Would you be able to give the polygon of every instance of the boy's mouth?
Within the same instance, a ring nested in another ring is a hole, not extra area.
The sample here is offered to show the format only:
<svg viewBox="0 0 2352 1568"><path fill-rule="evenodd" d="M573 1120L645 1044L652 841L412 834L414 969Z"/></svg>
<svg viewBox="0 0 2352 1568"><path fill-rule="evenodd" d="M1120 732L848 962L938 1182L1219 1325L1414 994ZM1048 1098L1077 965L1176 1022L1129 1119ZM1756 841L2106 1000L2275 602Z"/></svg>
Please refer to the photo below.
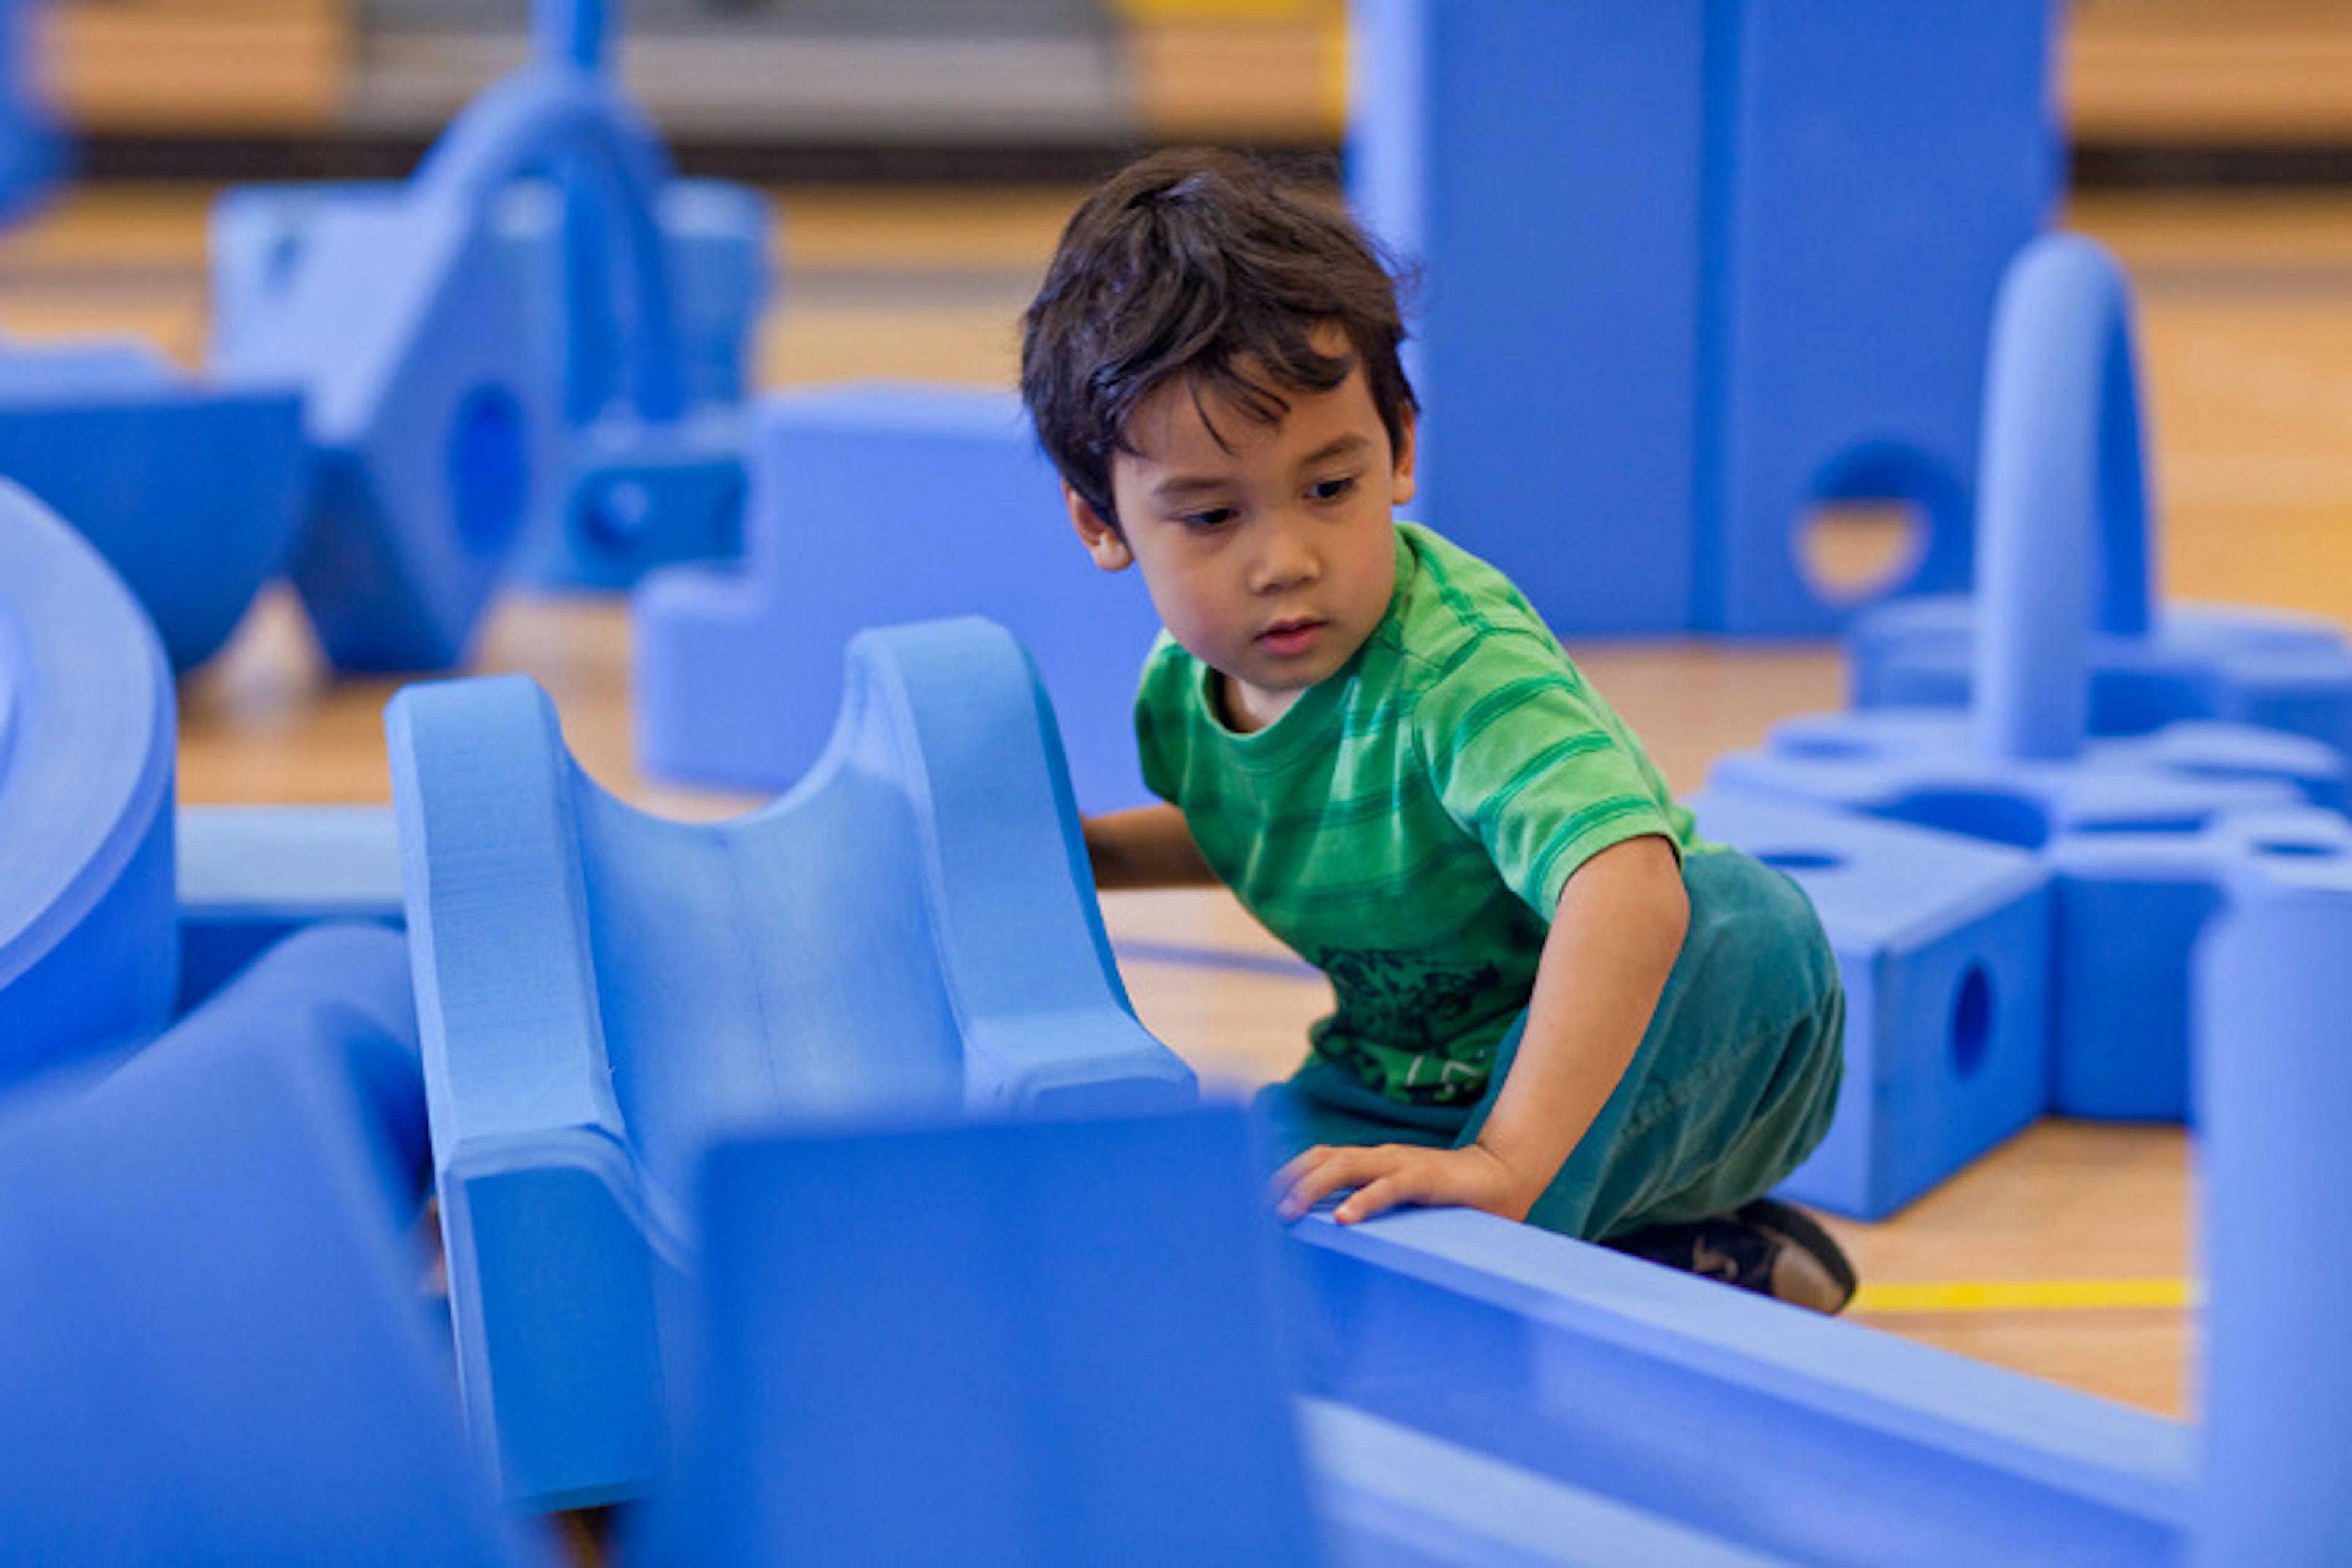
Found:
<svg viewBox="0 0 2352 1568"><path fill-rule="evenodd" d="M1270 652L1279 656L1290 656L1306 652L1319 637L1327 623L1312 618L1299 617L1275 622L1258 635L1257 641Z"/></svg>

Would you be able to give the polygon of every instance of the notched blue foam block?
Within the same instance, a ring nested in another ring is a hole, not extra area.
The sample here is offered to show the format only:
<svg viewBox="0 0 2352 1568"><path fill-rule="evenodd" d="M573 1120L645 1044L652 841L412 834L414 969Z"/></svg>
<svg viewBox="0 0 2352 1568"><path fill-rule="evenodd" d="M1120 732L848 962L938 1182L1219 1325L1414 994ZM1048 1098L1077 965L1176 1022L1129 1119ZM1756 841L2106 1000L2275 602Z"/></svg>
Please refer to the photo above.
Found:
<svg viewBox="0 0 2352 1568"><path fill-rule="evenodd" d="M299 395L290 386L231 389L194 382L142 345L122 343L43 350L0 344L0 471L36 495L87 536L131 587L154 623L173 668L187 669L211 657L228 637L262 584L283 570L294 545L308 482Z"/></svg>
<svg viewBox="0 0 2352 1568"><path fill-rule="evenodd" d="M1920 516L1922 543L1893 590L1953 589L1967 581L1984 344L2000 269L2043 223L2059 185L2058 138L2048 103L2050 10L2045 0L1947 1L1891 10L1859 0L1793 7L1766 0L1359 0L1352 10L1359 75L1349 133L1350 194L1374 232L1424 276L1412 371L1430 411L1421 433L1424 519L1504 567L1563 633L1823 632L1847 615L1800 566L1801 521L1815 503L1875 499L1907 502Z"/></svg>
<svg viewBox="0 0 2352 1568"><path fill-rule="evenodd" d="M629 1555L651 1562L1304 1563L1318 1558L1275 1294L1275 1224L1263 1209L1245 1119L1230 1107L1163 1115L753 1138L720 1142L705 1160L697 1203L705 1264L694 1396L687 1405L677 1473Z"/></svg>
<svg viewBox="0 0 2352 1568"><path fill-rule="evenodd" d="M177 710L170 671L154 628L127 588L86 540L18 487L0 480L0 1086L154 1033L169 1020L179 973L173 888L173 816Z"/></svg>
<svg viewBox="0 0 2352 1568"><path fill-rule="evenodd" d="M1190 1100L1193 1075L1133 1020L1102 930L1050 707L1018 643L989 623L963 619L866 634L853 644L835 739L799 786L761 813L708 826L650 818L598 790L568 756L545 696L522 677L411 688L387 714L409 927L414 946L461 1375L478 1447L509 1499L544 1508L640 1495L660 1471L666 1295L691 1275L692 1237L684 1217L688 1172L712 1137L748 1125L971 1110L1109 1113Z"/></svg>
<svg viewBox="0 0 2352 1568"><path fill-rule="evenodd" d="M1887 822L1729 794L1695 796L1701 831L1788 873L1811 897L1835 951L1846 996L1845 1076L1835 1120L1820 1147L1782 1186L1782 1194L1861 1219L1879 1220L1928 1191L2040 1117L2047 1101L2052 910L2049 872L2027 851Z"/></svg>
<svg viewBox="0 0 2352 1568"><path fill-rule="evenodd" d="M195 1006L255 957L305 926L325 921L362 921L400 928L404 919L397 837L389 805L216 805L181 807L175 831L181 962L178 1011Z"/></svg>
<svg viewBox="0 0 2352 1568"><path fill-rule="evenodd" d="M412 1237L425 1167L423 1092L404 942L388 931L318 929L293 939L94 1089L71 1094L35 1089L0 1106L0 1510L12 1559L89 1563L187 1560L510 1565L548 1560L500 1517L463 1452L445 1356L435 1350Z"/></svg>
<svg viewBox="0 0 2352 1568"><path fill-rule="evenodd" d="M753 416L746 554L740 570L678 569L648 579L633 603L636 755L649 774L738 788L781 789L819 754L839 682L843 646L861 625L976 612L1003 623L1033 652L1058 713L1077 795L1090 812L1145 804L1132 730L1133 678L1159 627L1140 581L1103 576L1075 542L1055 475L1013 395L953 387L865 383L782 394L761 401Z"/></svg>

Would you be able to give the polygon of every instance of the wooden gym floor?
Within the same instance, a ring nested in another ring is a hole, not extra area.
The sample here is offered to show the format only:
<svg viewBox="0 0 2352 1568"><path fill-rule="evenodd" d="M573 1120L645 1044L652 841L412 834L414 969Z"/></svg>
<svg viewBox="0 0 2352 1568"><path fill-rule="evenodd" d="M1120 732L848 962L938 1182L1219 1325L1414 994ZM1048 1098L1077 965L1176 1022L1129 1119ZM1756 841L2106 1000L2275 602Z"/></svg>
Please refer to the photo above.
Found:
<svg viewBox="0 0 2352 1568"><path fill-rule="evenodd" d="M2311 610L2352 623L2352 192L2284 195L2104 197L2077 203L2067 220L2117 249L2140 289L2161 526L2162 582L2170 595ZM1836 1225L1867 1280L1855 1318L1874 1327L2163 1412L2192 1415L2195 1331L2191 1149L2179 1130L2047 1122L1884 1225ZM1014 362L1014 328L1073 191L781 191L782 289L761 339L761 376L770 385L875 374L1006 384ZM294 605L273 591L222 656L183 683L180 793L184 803L381 801L389 794L380 712L394 683L331 679ZM79 192L0 239L0 327L26 339L131 332L193 365L203 353L205 192L179 187ZM1106 900L1127 978L1145 1021L1218 1087L1236 1092L1289 1070L1325 994L1223 896L1151 893ZM1713 755L1755 743L1780 717L1843 704L1841 658L1832 646L1728 647L1695 642L1585 647L1574 650L1649 742L1677 788L1696 788ZM722 816L756 803L651 784L629 757L625 608L619 601L514 597L492 616L475 668L530 671L558 700L572 745L605 785L651 809L682 816Z"/></svg>

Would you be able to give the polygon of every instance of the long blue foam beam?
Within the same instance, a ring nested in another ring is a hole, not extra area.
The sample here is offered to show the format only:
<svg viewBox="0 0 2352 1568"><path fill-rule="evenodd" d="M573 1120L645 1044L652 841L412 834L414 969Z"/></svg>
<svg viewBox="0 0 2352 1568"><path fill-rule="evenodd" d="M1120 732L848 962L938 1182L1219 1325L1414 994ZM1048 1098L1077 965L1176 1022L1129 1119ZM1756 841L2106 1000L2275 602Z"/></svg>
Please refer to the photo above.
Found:
<svg viewBox="0 0 2352 1568"><path fill-rule="evenodd" d="M394 794L463 1383L478 1447L510 1499L555 1507L641 1494L657 1470L665 1397L660 1296L695 1267L682 1193L695 1159L718 1131L763 1121L809 1123L890 1113L1111 1111L1192 1099L1193 1075L1134 1021L1108 949L1049 707L1021 647L999 626L967 619L864 634L851 647L841 721L829 749L798 787L767 808L727 824L688 825L646 816L596 788L567 753L547 699L523 677L411 687L388 710Z"/></svg>
<svg viewBox="0 0 2352 1568"><path fill-rule="evenodd" d="M170 1020L178 973L173 886L173 823L176 709L170 670L153 626L122 582L85 539L16 486L0 480L0 1086L156 1033Z"/></svg>
<svg viewBox="0 0 2352 1568"><path fill-rule="evenodd" d="M424 1101L404 942L382 929L323 928L298 936L95 1089L28 1090L0 1105L0 1554L17 1562L74 1563L184 1561L508 1565L547 1560L496 1510L460 1443L446 1355L436 1351L413 1238L425 1167Z"/></svg>
<svg viewBox="0 0 2352 1568"><path fill-rule="evenodd" d="M1343 1228L1314 1215L1296 1227L1307 1392L1445 1443L1764 1553L1814 1564L1952 1563L2140 1564L2169 1560L2182 1549L2195 1515L2193 1434L2180 1424L1469 1211L1426 1209Z"/></svg>

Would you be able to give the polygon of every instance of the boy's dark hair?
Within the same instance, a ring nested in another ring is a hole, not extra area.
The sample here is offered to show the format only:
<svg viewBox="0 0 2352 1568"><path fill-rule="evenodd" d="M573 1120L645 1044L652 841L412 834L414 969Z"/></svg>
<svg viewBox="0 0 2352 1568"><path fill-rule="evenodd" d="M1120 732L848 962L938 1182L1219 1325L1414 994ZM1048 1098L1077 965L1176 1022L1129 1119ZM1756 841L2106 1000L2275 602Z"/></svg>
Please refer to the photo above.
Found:
<svg viewBox="0 0 2352 1568"><path fill-rule="evenodd" d="M1173 378L1187 377L1196 399L1210 390L1269 424L1288 412L1284 390L1330 391L1360 363L1394 451L1401 451L1417 403L1398 356L1403 332L1393 279L1346 213L1285 183L1265 165L1237 154L1200 149L1155 153L1128 166L1087 199L1067 225L1044 284L1024 320L1022 392L1043 446L1071 487L1107 524L1118 528L1109 482L1114 454L1127 449L1126 424L1139 402ZM1343 330L1349 352L1331 356L1317 351L1312 337L1327 322Z"/></svg>

